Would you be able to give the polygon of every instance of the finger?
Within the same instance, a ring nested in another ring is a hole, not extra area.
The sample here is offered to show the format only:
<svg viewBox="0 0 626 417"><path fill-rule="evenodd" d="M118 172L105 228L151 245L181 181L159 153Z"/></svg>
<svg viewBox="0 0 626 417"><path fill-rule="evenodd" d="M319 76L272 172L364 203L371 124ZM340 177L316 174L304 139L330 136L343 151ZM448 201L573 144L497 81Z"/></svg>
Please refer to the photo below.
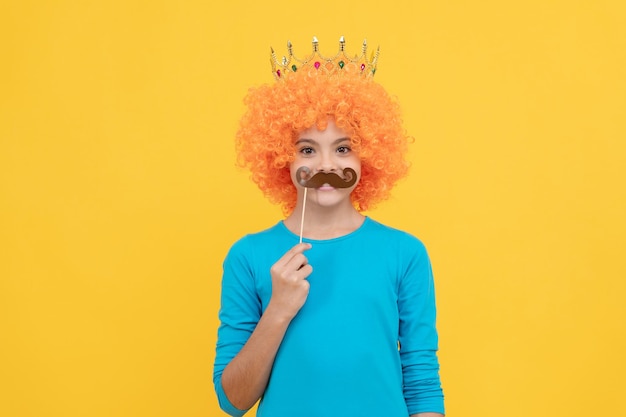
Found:
<svg viewBox="0 0 626 417"><path fill-rule="evenodd" d="M299 243L294 246L281 257L276 263L277 266L283 267L287 265L291 261L293 257L298 255L311 248L311 244L307 243Z"/></svg>
<svg viewBox="0 0 626 417"><path fill-rule="evenodd" d="M308 265L303 265L297 272L298 275L303 279L305 279L312 273L313 269L311 265L307 264Z"/></svg>
<svg viewBox="0 0 626 417"><path fill-rule="evenodd" d="M289 271L291 270L296 271L300 269L304 266L308 264L308 260L307 257L300 253L295 255L285 264L284 268Z"/></svg>

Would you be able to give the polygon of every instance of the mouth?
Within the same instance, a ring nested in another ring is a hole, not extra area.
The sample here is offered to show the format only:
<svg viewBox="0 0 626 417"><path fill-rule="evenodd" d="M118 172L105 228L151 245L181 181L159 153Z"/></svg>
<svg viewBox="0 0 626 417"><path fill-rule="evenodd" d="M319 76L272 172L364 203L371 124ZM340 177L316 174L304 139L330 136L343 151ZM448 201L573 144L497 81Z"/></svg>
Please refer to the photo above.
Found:
<svg viewBox="0 0 626 417"><path fill-rule="evenodd" d="M330 191L335 190L335 187L332 186L327 183L324 184L318 188L317 189L317 190L322 191Z"/></svg>

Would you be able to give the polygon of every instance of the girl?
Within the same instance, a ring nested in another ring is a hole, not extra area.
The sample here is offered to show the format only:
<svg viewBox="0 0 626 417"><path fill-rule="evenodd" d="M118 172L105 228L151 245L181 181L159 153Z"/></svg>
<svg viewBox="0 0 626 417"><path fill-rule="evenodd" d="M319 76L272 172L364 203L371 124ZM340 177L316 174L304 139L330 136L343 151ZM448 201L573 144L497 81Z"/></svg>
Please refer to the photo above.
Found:
<svg viewBox="0 0 626 417"><path fill-rule="evenodd" d="M435 323L435 297L430 263L424 245L414 237L362 215L362 211L387 198L393 185L408 172L405 156L409 139L404 132L397 103L373 80L378 54L367 60L365 42L361 56L347 57L342 37L338 54L330 59L319 54L315 38L311 56L301 61L293 56L289 43L289 56L280 63L271 55L276 83L251 90L246 99L247 110L237 135L238 162L252 171L252 178L271 201L281 204L287 217L265 231L245 236L233 245L225 260L214 381L221 408L232 416L241 416L260 399L257 416L264 417L376 417L441 416L444 411L437 356L438 341ZM312 189L302 186L301 168L312 174L322 173L324 179ZM357 180L346 183L344 176L350 169Z"/></svg>

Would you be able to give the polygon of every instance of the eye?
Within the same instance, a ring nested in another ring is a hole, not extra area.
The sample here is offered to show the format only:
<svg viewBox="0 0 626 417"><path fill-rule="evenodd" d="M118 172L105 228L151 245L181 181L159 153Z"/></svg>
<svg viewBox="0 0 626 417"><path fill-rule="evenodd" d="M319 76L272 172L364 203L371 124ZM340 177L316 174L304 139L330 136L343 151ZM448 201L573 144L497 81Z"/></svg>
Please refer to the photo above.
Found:
<svg viewBox="0 0 626 417"><path fill-rule="evenodd" d="M310 155L314 153L314 151L312 147L304 147L300 148L299 152L304 155Z"/></svg>
<svg viewBox="0 0 626 417"><path fill-rule="evenodd" d="M350 152L351 150L352 149L348 146L339 146L336 151L341 154L346 154Z"/></svg>

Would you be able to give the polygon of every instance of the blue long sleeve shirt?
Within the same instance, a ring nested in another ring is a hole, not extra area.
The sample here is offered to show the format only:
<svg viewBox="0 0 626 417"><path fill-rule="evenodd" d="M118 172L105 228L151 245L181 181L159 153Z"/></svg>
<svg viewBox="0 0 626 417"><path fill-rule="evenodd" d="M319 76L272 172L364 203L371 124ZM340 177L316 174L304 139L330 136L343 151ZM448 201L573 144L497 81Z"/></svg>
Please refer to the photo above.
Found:
<svg viewBox="0 0 626 417"><path fill-rule="evenodd" d="M437 355L438 339L435 323L436 314L433 278L429 259L423 244L410 234L388 227L367 217L361 227L348 235L328 240L304 240L313 246L305 254L314 270L309 277L310 292L304 305L290 324L276 356L269 381L258 408L257 417L381 417L402 417L421 412L444 412L444 408ZM221 408L230 415L240 417L246 412L233 406L225 395L220 378L225 367L238 353L249 338L270 300L272 287L270 268L285 252L298 243L299 238L280 223L264 231L245 236L233 245L224 262L219 330L214 369L214 384Z"/></svg>

